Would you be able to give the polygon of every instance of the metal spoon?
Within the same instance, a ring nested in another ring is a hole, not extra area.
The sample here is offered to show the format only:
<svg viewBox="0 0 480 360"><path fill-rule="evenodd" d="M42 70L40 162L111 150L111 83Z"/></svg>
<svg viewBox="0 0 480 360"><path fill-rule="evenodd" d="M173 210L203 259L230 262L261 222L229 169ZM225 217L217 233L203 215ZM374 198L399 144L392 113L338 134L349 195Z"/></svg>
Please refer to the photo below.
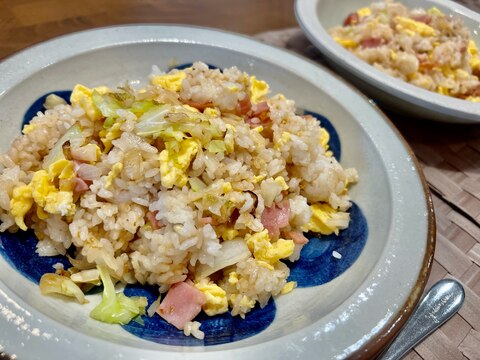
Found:
<svg viewBox="0 0 480 360"><path fill-rule="evenodd" d="M398 335L387 350L377 360L396 360L400 359L404 356L415 346L454 315L460 308L464 302L465 294L464 290L461 284L455 280L446 279L436 282L421 301Z"/></svg>

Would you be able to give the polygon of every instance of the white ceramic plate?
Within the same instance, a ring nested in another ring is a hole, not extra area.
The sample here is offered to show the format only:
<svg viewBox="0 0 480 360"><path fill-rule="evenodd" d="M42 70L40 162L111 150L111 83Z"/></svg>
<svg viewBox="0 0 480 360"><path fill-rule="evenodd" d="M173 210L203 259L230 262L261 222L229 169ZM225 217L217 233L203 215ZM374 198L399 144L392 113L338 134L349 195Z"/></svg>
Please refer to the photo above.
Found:
<svg viewBox="0 0 480 360"><path fill-rule="evenodd" d="M297 0L295 6L296 16L306 35L312 42L325 56L327 61L343 76L378 101L398 111L427 119L457 123L480 123L480 104L441 95L428 91L387 75L359 59L332 39L328 33L329 29L342 23L346 16L362 7L370 5L374 0ZM471 30L473 38L477 44L480 44L480 15L452 1L446 0L400 0L409 8L421 7L428 8L435 6L443 12L463 19L466 26Z"/></svg>
<svg viewBox="0 0 480 360"><path fill-rule="evenodd" d="M93 86L104 84L112 86L126 79L142 79L149 73L153 63L166 70L173 60L179 64L199 60L222 67L235 66L268 82L273 92L282 92L289 98L296 99L299 107L317 112L330 119L338 132L342 148L341 162L345 167L356 166L360 175L360 182L352 188L351 196L363 212L368 224L368 239L360 256L347 271L329 283L319 286L299 289L276 300L277 311L274 321L262 332L242 340L213 346L176 346L160 344L135 337L119 326L100 323L89 318L88 313L99 299L92 298L90 305L82 306L56 298L40 296L38 286L25 278L0 256L0 344L3 350L22 359L181 359L313 359L339 359L348 357L369 358L388 342L407 318L420 296L428 276L435 242L433 211L425 182L412 153L385 116L363 96L327 70L288 52L234 34L192 27L147 25L115 27L77 33L49 41L19 53L0 64L0 102L1 152L5 151L14 136L19 134L22 118L28 106L40 96L51 91L70 89L77 83Z"/></svg>

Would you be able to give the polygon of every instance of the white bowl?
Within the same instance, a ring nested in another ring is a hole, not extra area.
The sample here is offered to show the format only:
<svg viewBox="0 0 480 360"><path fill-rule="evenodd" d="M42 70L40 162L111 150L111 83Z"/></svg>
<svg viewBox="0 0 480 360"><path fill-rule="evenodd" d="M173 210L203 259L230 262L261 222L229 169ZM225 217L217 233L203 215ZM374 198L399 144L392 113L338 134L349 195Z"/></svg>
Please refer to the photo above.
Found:
<svg viewBox="0 0 480 360"><path fill-rule="evenodd" d="M370 96L387 106L401 112L428 119L456 123L480 123L480 103L476 103L445 96L425 90L385 74L358 58L333 40L327 31L333 27L342 24L346 16L362 7L370 5L374 0L297 0L295 6L296 16L306 35L312 42L325 56L327 61L340 73ZM427 8L435 6L443 12L463 19L466 26L471 30L474 41L480 45L480 15L452 1L446 0L400 0L403 4L410 8L420 7Z"/></svg>
<svg viewBox="0 0 480 360"><path fill-rule="evenodd" d="M417 302L425 285L433 256L435 227L432 207L426 184L413 154L386 117L365 97L327 70L293 54L234 34L192 27L147 25L114 27L77 33L49 41L26 50L0 63L0 122L1 132L0 151L5 151L13 138L19 134L23 115L33 101L51 91L71 89L77 83L93 86L104 84L113 86L127 79L145 79L153 63L166 70L173 60L180 64L199 60L222 67L235 66L267 81L274 92L282 92L289 98L296 99L299 107L320 113L331 120L337 130L342 146L341 162L345 167L356 166L360 175L360 182L352 188L351 196L362 210L368 223L368 239L360 256L347 271L329 283L319 286L298 289L275 300L277 308L276 318L264 331L243 340L212 346L175 346L160 344L135 337L119 326L103 324L88 317L89 310L99 301L99 295L93 296L89 305L83 306L51 297L41 296L37 285L24 277L5 259L0 256L0 343L5 351L22 359L175 359L279 359L312 358L339 359L351 356L369 358L385 346L404 322Z"/></svg>

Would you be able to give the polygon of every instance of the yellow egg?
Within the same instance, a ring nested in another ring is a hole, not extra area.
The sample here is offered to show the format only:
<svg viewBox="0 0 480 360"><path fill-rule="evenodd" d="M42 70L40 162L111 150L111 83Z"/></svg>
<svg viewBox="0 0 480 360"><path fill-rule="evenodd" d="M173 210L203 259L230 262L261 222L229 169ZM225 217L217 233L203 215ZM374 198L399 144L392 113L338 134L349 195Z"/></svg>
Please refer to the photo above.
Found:
<svg viewBox="0 0 480 360"><path fill-rule="evenodd" d="M222 185L222 191L225 193L227 193L232 191L232 186L230 182L224 182Z"/></svg>
<svg viewBox="0 0 480 360"><path fill-rule="evenodd" d="M426 37L427 36L434 36L436 33L435 29L422 22L419 22L409 18L398 16L394 18L397 23L396 27L398 31L402 31L408 33L406 34L412 35L412 32L417 33L422 36Z"/></svg>
<svg viewBox="0 0 480 360"><path fill-rule="evenodd" d="M365 8L362 8L358 10L357 9L357 14L361 17L365 17L371 15L371 13L372 13L370 8L367 7L363 7Z"/></svg>
<svg viewBox="0 0 480 360"><path fill-rule="evenodd" d="M278 150L289 141L291 140L291 133L287 132L282 132L282 134L279 140L275 143L274 147L277 151Z"/></svg>
<svg viewBox="0 0 480 360"><path fill-rule="evenodd" d="M231 273L230 271L228 278L228 282L232 285L233 285L237 284L239 280L237 272L232 271Z"/></svg>
<svg viewBox="0 0 480 360"><path fill-rule="evenodd" d="M237 294L231 294L229 298L229 300L232 305L236 303L237 299L240 295L241 298L238 304L241 308L248 309L253 309L255 306L256 301L245 295Z"/></svg>
<svg viewBox="0 0 480 360"><path fill-rule="evenodd" d="M102 118L102 114L101 113L94 104L92 99L93 91L97 91L101 95L108 93L110 91L106 86L98 87L91 89L80 84L76 84L74 88L70 97L70 101L72 105L79 105L85 112L88 117L92 120L98 120Z"/></svg>
<svg viewBox="0 0 480 360"><path fill-rule="evenodd" d="M204 109L203 113L208 116L213 117L219 117L220 115L220 111L214 108L208 107Z"/></svg>
<svg viewBox="0 0 480 360"><path fill-rule="evenodd" d="M296 287L297 283L293 281L290 281L285 284L281 291L281 294L284 295L289 293Z"/></svg>
<svg viewBox="0 0 480 360"><path fill-rule="evenodd" d="M334 40L341 45L346 48L354 48L358 46L358 43L355 41L351 39L343 39L336 37L334 37Z"/></svg>
<svg viewBox="0 0 480 360"><path fill-rule="evenodd" d="M61 159L50 165L48 169L49 176L52 181L56 176L60 179L70 179L74 177L75 173L74 169L73 162L65 159Z"/></svg>
<svg viewBox="0 0 480 360"><path fill-rule="evenodd" d="M186 77L186 73L183 71L179 71L173 74L158 75L151 77L151 82L153 85L157 85L165 89L173 92L177 92L181 91L182 87L182 82Z"/></svg>
<svg viewBox="0 0 480 360"><path fill-rule="evenodd" d="M260 260L272 265L279 261L281 259L289 257L294 252L294 244L293 240L278 239L275 243L271 243L268 234L268 230L265 229L261 232L251 234L247 234L245 240L250 250L253 254L256 260Z"/></svg>
<svg viewBox="0 0 480 360"><path fill-rule="evenodd" d="M449 90L446 88L442 86L437 86L437 93L444 95L449 95Z"/></svg>
<svg viewBox="0 0 480 360"><path fill-rule="evenodd" d="M480 104L480 97L476 96L470 96L466 98L466 100L474 102L479 102Z"/></svg>
<svg viewBox="0 0 480 360"><path fill-rule="evenodd" d="M182 187L187 183L188 179L186 172L192 160L197 153L199 148L198 143L192 139L187 139L180 142L172 141L166 143L166 148L159 154L161 180L162 186L169 188L173 187L174 185Z"/></svg>
<svg viewBox="0 0 480 360"><path fill-rule="evenodd" d="M99 132L100 138L104 146L104 153L108 153L112 147L112 141L119 138L121 136L122 132L120 129L121 125L121 123L116 123L111 126L111 127L107 129L103 129Z"/></svg>
<svg viewBox="0 0 480 360"><path fill-rule="evenodd" d="M261 180L265 179L266 175L257 175L259 176L254 176L252 180L253 183L257 183L263 181Z"/></svg>
<svg viewBox="0 0 480 360"><path fill-rule="evenodd" d="M228 124L226 124L226 132L224 138L225 145L227 153L233 153L234 151L235 138L236 130L232 125Z"/></svg>
<svg viewBox="0 0 480 360"><path fill-rule="evenodd" d="M327 204L318 203L310 206L312 213L310 221L305 225L304 230L307 231L313 231L325 235L329 235L333 233L338 234L339 229L345 228L332 224L332 220L342 220L342 222L347 221L348 225L349 214L347 213L335 210Z"/></svg>
<svg viewBox="0 0 480 360"><path fill-rule="evenodd" d="M27 134L32 132L33 131L37 128L37 125L35 124L28 124L24 126L22 130L23 134Z"/></svg>
<svg viewBox="0 0 480 360"><path fill-rule="evenodd" d="M123 164L121 163L117 163L113 165L111 170L110 171L107 175L105 182L105 187L107 190L112 186L114 178L115 179L120 174L123 169Z"/></svg>
<svg viewBox="0 0 480 360"><path fill-rule="evenodd" d="M470 59L470 65L473 73L474 72L479 72L480 74L480 58L475 56L476 57L472 56Z"/></svg>
<svg viewBox="0 0 480 360"><path fill-rule="evenodd" d="M326 150L328 150L329 147L330 135L326 129L325 128L321 128L320 140L319 142L322 147Z"/></svg>
<svg viewBox="0 0 480 360"><path fill-rule="evenodd" d="M75 209L75 205L73 202L73 193L69 191L54 191L56 192L51 192L46 196L44 210L49 213L54 214L59 214L62 216L70 216L74 215Z"/></svg>
<svg viewBox="0 0 480 360"><path fill-rule="evenodd" d="M19 228L25 231L28 229L24 221L24 218L26 214L31 208L33 204L32 192L32 188L29 186L24 184L14 188L12 193L12 197L10 201L10 213L14 216L15 222Z"/></svg>
<svg viewBox="0 0 480 360"><path fill-rule="evenodd" d="M200 111L196 108L187 104L183 104L182 107L192 112L196 112L199 113Z"/></svg>
<svg viewBox="0 0 480 360"><path fill-rule="evenodd" d="M434 7L433 7L427 10L427 12L428 14L433 15L444 15L443 12L441 12L438 8Z"/></svg>
<svg viewBox="0 0 480 360"><path fill-rule="evenodd" d="M222 232L221 237L225 240L233 240L239 233L239 231L235 229L231 228L227 228Z"/></svg>
<svg viewBox="0 0 480 360"><path fill-rule="evenodd" d="M250 94L251 102L255 104L259 102L263 96L265 96L269 91L269 86L265 81L257 80L256 76L251 76L250 79Z"/></svg>
<svg viewBox="0 0 480 360"><path fill-rule="evenodd" d="M289 188L288 184L287 184L282 176L279 176L274 179L275 183L276 183L281 186L282 190L288 190Z"/></svg>
<svg viewBox="0 0 480 360"><path fill-rule="evenodd" d="M478 49L474 40L469 40L468 46L467 50L470 55L476 55L478 53Z"/></svg>
<svg viewBox="0 0 480 360"><path fill-rule="evenodd" d="M206 279L204 279L195 285L195 287L202 292L205 296L206 303L201 307L207 315L212 316L224 313L228 311L228 303L226 293L223 289L213 282Z"/></svg>

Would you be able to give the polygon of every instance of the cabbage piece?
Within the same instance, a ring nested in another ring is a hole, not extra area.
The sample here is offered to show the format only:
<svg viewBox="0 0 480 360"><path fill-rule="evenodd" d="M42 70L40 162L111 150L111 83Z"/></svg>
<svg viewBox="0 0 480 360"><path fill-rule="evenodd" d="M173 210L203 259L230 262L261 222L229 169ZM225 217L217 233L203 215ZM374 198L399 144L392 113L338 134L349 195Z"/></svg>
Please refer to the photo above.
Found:
<svg viewBox="0 0 480 360"><path fill-rule="evenodd" d="M60 294L69 297L74 297L79 303L84 304L89 302L86 300L83 292L70 278L56 274L52 273L46 273L41 277L39 285L41 293L44 295L51 294Z"/></svg>
<svg viewBox="0 0 480 360"><path fill-rule="evenodd" d="M125 325L138 315L145 315L145 309L148 303L146 297L128 297L121 293L116 293L114 285L108 273L108 270L102 266L97 266L104 288L101 303L98 305L91 311L90 316L94 319L108 323Z"/></svg>
<svg viewBox="0 0 480 360"><path fill-rule="evenodd" d="M251 254L248 247L243 239L236 239L225 241L221 244L222 246L218 253L215 257L213 266L202 264L197 267L196 275L197 279L201 279L206 277L212 274L217 271L246 259L251 256Z"/></svg>
<svg viewBox="0 0 480 360"><path fill-rule="evenodd" d="M92 99L93 103L98 109L104 117L109 118L109 117L114 118L118 118L117 110L122 109L122 107L115 97L110 94L112 93L106 93L108 94L101 95L98 91L94 90L92 94Z"/></svg>
<svg viewBox="0 0 480 360"><path fill-rule="evenodd" d="M43 166L44 169L48 169L50 165L60 160L65 159L65 156L63 152L63 145L68 142L84 140L85 136L82 131L78 124L73 124L66 132L57 142L44 159Z"/></svg>

